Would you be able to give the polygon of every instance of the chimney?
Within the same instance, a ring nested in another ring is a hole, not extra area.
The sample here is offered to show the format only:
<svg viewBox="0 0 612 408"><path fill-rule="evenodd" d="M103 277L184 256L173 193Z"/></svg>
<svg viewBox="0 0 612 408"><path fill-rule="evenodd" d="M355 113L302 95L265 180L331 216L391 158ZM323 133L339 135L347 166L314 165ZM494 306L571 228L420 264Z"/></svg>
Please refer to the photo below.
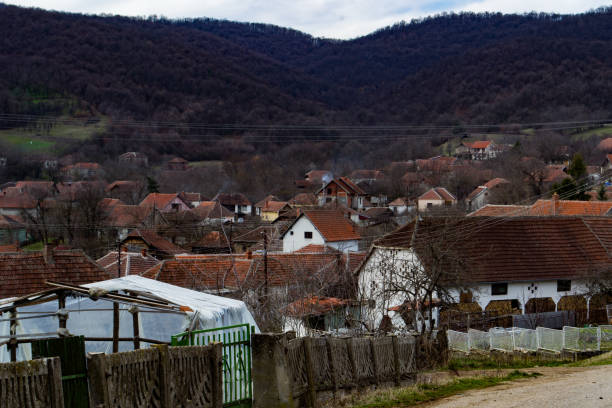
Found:
<svg viewBox="0 0 612 408"><path fill-rule="evenodd" d="M53 252L55 247L55 246L50 245L46 244L43 248L43 257L46 264L54 264Z"/></svg>
<svg viewBox="0 0 612 408"><path fill-rule="evenodd" d="M247 251L246 256L247 254L247 259L250 259L248 260L252 259L252 251L248 250L250 251Z"/></svg>
<svg viewBox="0 0 612 408"><path fill-rule="evenodd" d="M557 215L558 209L558 205L559 197L558 193L555 192L552 197L552 215Z"/></svg>

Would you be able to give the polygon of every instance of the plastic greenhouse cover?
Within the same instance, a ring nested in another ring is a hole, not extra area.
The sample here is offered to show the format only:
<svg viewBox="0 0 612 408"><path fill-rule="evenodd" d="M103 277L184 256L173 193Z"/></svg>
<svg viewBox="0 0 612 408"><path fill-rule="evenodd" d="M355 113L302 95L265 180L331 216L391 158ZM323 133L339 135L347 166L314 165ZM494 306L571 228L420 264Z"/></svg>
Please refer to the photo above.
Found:
<svg viewBox="0 0 612 408"><path fill-rule="evenodd" d="M147 293L177 305L189 307L192 311L163 311L138 304L119 303L119 337L133 337L133 321L130 308L137 305L139 312L139 337L169 342L172 335L185 331L190 327L194 329L206 329L247 323L255 327L255 333L260 331L244 302L191 290L134 275L125 277L83 285L84 287L101 289L107 291L130 291ZM69 313L67 328L71 334L89 337L112 337L113 325L113 302L105 299L93 300L86 296L71 296L66 298L66 309ZM17 328L17 335L47 334L39 337L53 337L58 329L57 302L53 301L34 305L17 308L17 317L28 317L49 314L53 315L19 320ZM86 341L86 351L111 353L112 341ZM22 343L18 348L18 360L31 359L31 345ZM5 341L10 333L10 322L0 322L0 335ZM10 361L10 357L6 344L0 348L0 362ZM128 351L133 349L133 341L120 341L118 351ZM149 343L141 342L141 347L148 347Z"/></svg>

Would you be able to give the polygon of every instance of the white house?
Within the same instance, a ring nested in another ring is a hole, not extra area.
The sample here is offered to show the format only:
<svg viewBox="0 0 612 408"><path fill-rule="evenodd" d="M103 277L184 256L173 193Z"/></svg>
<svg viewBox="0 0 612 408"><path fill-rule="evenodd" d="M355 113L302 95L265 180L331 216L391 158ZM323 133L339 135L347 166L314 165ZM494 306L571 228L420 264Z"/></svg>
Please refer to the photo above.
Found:
<svg viewBox="0 0 612 408"><path fill-rule="evenodd" d="M417 206L419 211L421 212L433 207L440 206L454 206L457 201L456 197L443 187L434 187L418 197L417 202Z"/></svg>
<svg viewBox="0 0 612 408"><path fill-rule="evenodd" d="M485 141L464 142L458 147L455 149L455 153L457 156L467 158L473 160L485 160L495 158L499 152L499 148L492 141L484 140Z"/></svg>
<svg viewBox="0 0 612 408"><path fill-rule="evenodd" d="M612 240L608 239L612 221L609 217L512 217L500 222L498 218L470 217L452 220L445 218L427 218L416 220L375 242L365 260L357 271L360 301L373 305L366 316L367 325L376 329L384 316L389 315L407 300L405 293L388 289L399 287L409 287L410 283L400 271L417 271L426 282L432 272L432 265L442 272L444 293L435 292L433 297L443 297L445 302L460 303L463 292L484 311L499 310L500 305L517 313L536 313L577 309L577 304L587 309L595 302L601 307L600 299L589 296L587 288L604 273L609 272L612 261L609 252L612 248ZM396 318L392 323L401 326L403 320ZM431 261L436 256L442 258L442 262ZM434 309L434 318L438 324L437 311Z"/></svg>
<svg viewBox="0 0 612 408"><path fill-rule="evenodd" d="M344 252L355 252L359 250L359 242L361 238L352 223L344 217L343 213L337 210L311 210L302 212L289 228L281 237L283 244L283 252L293 252L309 245L319 245L331 247Z"/></svg>
<svg viewBox="0 0 612 408"><path fill-rule="evenodd" d="M493 191L500 186L509 184L510 182L508 180L501 178L494 178L483 185L478 187L469 194L466 200L467 207L468 211L474 211L486 205L490 202Z"/></svg>
<svg viewBox="0 0 612 408"><path fill-rule="evenodd" d="M404 197L399 197L391 202L388 207L392 210L395 215L404 215L405 213L414 211L415 207L413 203L411 203L409 199Z"/></svg>

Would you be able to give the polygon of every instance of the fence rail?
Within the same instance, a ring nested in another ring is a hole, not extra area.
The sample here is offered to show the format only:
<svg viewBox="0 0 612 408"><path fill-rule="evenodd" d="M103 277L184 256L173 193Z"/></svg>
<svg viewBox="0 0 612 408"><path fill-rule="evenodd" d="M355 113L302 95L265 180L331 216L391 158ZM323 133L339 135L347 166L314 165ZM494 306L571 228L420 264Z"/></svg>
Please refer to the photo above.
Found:
<svg viewBox="0 0 612 408"><path fill-rule="evenodd" d="M488 331L482 331L471 329L466 332L447 330L449 349L463 352L497 350L508 351L531 351L544 350L559 352L563 350L586 351L612 350L612 325L599 325L601 326L581 328L566 326L561 330L539 327L534 330L515 327L509 328L492 328Z"/></svg>

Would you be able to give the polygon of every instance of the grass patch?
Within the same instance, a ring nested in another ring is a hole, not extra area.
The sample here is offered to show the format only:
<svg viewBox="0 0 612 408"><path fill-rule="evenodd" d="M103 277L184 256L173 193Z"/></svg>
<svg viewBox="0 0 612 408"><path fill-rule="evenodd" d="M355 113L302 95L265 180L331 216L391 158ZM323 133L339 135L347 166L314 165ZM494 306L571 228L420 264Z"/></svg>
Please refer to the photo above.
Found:
<svg viewBox="0 0 612 408"><path fill-rule="evenodd" d="M0 140L5 143L24 152L57 152L60 142L67 143L88 140L97 133L105 130L109 122L107 118L103 117L99 121L90 123L85 120L74 122L74 124L66 124L58 123L49 128L44 128L42 125L31 128L24 128L26 127L0 130ZM71 119L68 117L58 117L58 120L65 119Z"/></svg>
<svg viewBox="0 0 612 408"><path fill-rule="evenodd" d="M587 359L578 361L568 364L568 366L575 367L601 366L602 365L612 365L612 351L611 351Z"/></svg>
<svg viewBox="0 0 612 408"><path fill-rule="evenodd" d="M491 359L479 359L462 358L458 359L453 359L449 361L447 368L452 371L465 371L474 370L497 369L516 369L538 367L553 367L562 366L571 362L569 361L553 361L555 360L545 361L535 359L533 360L515 360L506 362L502 362Z"/></svg>
<svg viewBox="0 0 612 408"><path fill-rule="evenodd" d="M532 378L542 375L538 373L526 373L516 370L503 377L480 377L456 379L446 384L438 385L426 384L410 387L378 391L355 402L352 408L381 408L404 407L411 406L444 398L470 390L486 388L506 382L521 379Z"/></svg>
<svg viewBox="0 0 612 408"><path fill-rule="evenodd" d="M572 140L576 141L577 140L587 140L590 138L595 136L600 137L608 136L612 135L612 125L604 125L604 126L591 129L576 133L572 135Z"/></svg>

